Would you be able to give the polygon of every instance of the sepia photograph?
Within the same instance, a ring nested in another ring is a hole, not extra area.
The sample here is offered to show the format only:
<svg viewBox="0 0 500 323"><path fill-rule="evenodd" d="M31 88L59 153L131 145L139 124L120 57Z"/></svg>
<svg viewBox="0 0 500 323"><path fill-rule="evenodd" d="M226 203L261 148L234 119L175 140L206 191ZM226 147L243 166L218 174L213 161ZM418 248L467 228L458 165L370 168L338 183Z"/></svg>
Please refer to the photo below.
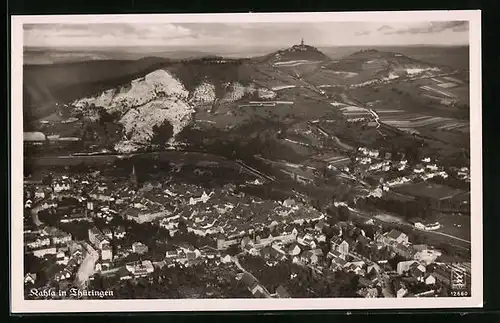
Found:
<svg viewBox="0 0 500 323"><path fill-rule="evenodd" d="M11 311L15 313L66 312L284 310L461 308L482 307L482 206L480 11L386 12L95 15L13 16L11 32L11 212L10 216L11 270Z"/></svg>

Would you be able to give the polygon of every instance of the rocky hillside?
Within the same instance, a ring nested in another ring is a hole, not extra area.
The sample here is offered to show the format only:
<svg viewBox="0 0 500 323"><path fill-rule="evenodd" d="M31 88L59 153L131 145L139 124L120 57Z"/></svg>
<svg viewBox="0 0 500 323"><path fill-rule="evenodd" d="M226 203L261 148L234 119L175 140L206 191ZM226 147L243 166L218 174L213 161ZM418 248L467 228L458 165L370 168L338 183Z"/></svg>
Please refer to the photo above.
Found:
<svg viewBox="0 0 500 323"><path fill-rule="evenodd" d="M145 75L160 68L167 66L170 62L165 59L152 57L138 60L109 60L91 61L42 65L24 65L23 70L23 92L24 118L30 120L35 120L56 112L56 104L68 103L75 99L90 95L125 84L131 80Z"/></svg>
<svg viewBox="0 0 500 323"><path fill-rule="evenodd" d="M154 71L123 85L109 89L92 96L87 96L76 100L70 104L73 115L90 122L99 122L102 110L116 119L113 121L123 126L123 138L113 147L120 152L131 152L148 146L155 135L154 130L167 122L172 125L173 135L165 145L177 145L176 137L186 126L190 125L197 108L212 104L217 101L228 104L247 98L256 98L264 100L276 98L276 93L270 89L259 87L253 83L243 82L236 78L227 82L227 78L217 79L216 75L208 73L198 75L197 79L192 78L183 82L179 76L180 68L177 66L171 69L167 68ZM185 66L186 70L192 67ZM213 72L217 70L210 67Z"/></svg>
<svg viewBox="0 0 500 323"><path fill-rule="evenodd" d="M188 102L189 93L181 82L164 69L149 73L145 77L133 80L130 84L114 89L107 90L96 96L85 97L72 103L76 113L93 120L100 116L96 112L98 108L103 108L109 113L120 117L116 121L124 127L124 139L115 146L116 150L124 152L132 151L143 145L147 145L153 136L153 128L167 122L172 124L174 137L172 139L173 144L175 136L191 121L191 116L194 110Z"/></svg>

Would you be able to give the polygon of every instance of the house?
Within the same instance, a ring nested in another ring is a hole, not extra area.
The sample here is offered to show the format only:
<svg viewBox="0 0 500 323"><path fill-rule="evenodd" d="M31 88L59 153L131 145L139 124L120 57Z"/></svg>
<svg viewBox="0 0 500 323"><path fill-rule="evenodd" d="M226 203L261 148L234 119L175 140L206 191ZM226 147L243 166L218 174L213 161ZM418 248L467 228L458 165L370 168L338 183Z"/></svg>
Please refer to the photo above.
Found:
<svg viewBox="0 0 500 323"><path fill-rule="evenodd" d="M233 245L238 244L239 240L237 239L226 240L224 236L223 235L219 235L216 240L217 244L217 249L220 250L224 250L228 248Z"/></svg>
<svg viewBox="0 0 500 323"><path fill-rule="evenodd" d="M124 227L122 226L118 226L114 231L114 235L115 239L123 239L125 236L126 235L126 231Z"/></svg>
<svg viewBox="0 0 500 323"><path fill-rule="evenodd" d="M221 262L225 264L233 262L232 261L232 259L230 255L226 255L223 257L221 257Z"/></svg>
<svg viewBox="0 0 500 323"><path fill-rule="evenodd" d="M302 262L310 264L314 264L318 263L319 259L319 257L317 254L310 250L309 250L302 252L302 253L300 257Z"/></svg>
<svg viewBox="0 0 500 323"><path fill-rule="evenodd" d="M176 264L171 258L168 258L164 260L164 266L166 266L168 268L173 268L177 265Z"/></svg>
<svg viewBox="0 0 500 323"><path fill-rule="evenodd" d="M254 247L252 247L248 245L247 245L245 249L250 255L255 256L260 256L260 251Z"/></svg>
<svg viewBox="0 0 500 323"><path fill-rule="evenodd" d="M101 232L103 232L104 236L110 240L112 240L113 236L113 234L111 230L109 229L105 229Z"/></svg>
<svg viewBox="0 0 500 323"><path fill-rule="evenodd" d="M37 238L36 240L32 241L26 243L26 246L31 249L37 249L48 246L52 243L51 242L50 238L46 237L47 238Z"/></svg>
<svg viewBox="0 0 500 323"><path fill-rule="evenodd" d="M399 288L396 293L397 298L402 298L407 295L408 291L405 287L403 287L403 286Z"/></svg>
<svg viewBox="0 0 500 323"><path fill-rule="evenodd" d="M111 261L113 257L112 254L112 249L110 245L111 244L105 244L101 250L101 260L106 261Z"/></svg>
<svg viewBox="0 0 500 323"><path fill-rule="evenodd" d="M154 272L154 268L152 262L149 260L142 260L144 261L139 261L126 264L125 268L131 273L135 276L143 277L146 276L151 273Z"/></svg>
<svg viewBox="0 0 500 323"><path fill-rule="evenodd" d="M167 251L166 252L165 258L166 257L168 259L176 258L178 255L178 251L176 250L169 250Z"/></svg>
<svg viewBox="0 0 500 323"><path fill-rule="evenodd" d="M351 272L357 275L360 275L363 271L364 262L348 262L344 265L344 269L348 272Z"/></svg>
<svg viewBox="0 0 500 323"><path fill-rule="evenodd" d="M388 233L386 237L390 240L388 241L395 241L400 244L408 244L409 240L407 235L395 229L393 229Z"/></svg>
<svg viewBox="0 0 500 323"><path fill-rule="evenodd" d="M141 255L147 253L148 251L148 246L140 242L134 242L132 245L132 250L133 252Z"/></svg>
<svg viewBox="0 0 500 323"><path fill-rule="evenodd" d="M52 255L56 255L57 253L57 248L54 246L50 246L52 247L41 247L43 248L33 250L33 254L35 257L42 258L46 255L50 254Z"/></svg>
<svg viewBox="0 0 500 323"><path fill-rule="evenodd" d="M69 251L71 255L71 258L78 259L80 258L83 259L83 248L81 244L75 242L69 245Z"/></svg>
<svg viewBox="0 0 500 323"><path fill-rule="evenodd" d="M339 257L334 257L336 258L332 258L332 262L331 263L330 268L335 271L338 270L342 270L347 263L347 261Z"/></svg>
<svg viewBox="0 0 500 323"><path fill-rule="evenodd" d="M98 262L95 265L94 270L95 268L95 272L99 272L103 270L103 266L102 263Z"/></svg>
<svg viewBox="0 0 500 323"><path fill-rule="evenodd" d="M424 277L423 281L426 285L430 285L431 286L436 284L436 279L432 274L428 274L428 275Z"/></svg>
<svg viewBox="0 0 500 323"><path fill-rule="evenodd" d="M278 298L291 298L291 296L285 288L281 285L276 289L276 293L275 293Z"/></svg>
<svg viewBox="0 0 500 323"><path fill-rule="evenodd" d="M55 280L57 281L61 281L70 279L72 275L71 274L70 272L66 270L62 270L61 272L57 273L54 277Z"/></svg>
<svg viewBox="0 0 500 323"><path fill-rule="evenodd" d="M397 254L405 258L409 259L413 259L417 251L416 251L410 246L406 244L394 242L391 246L393 251Z"/></svg>
<svg viewBox="0 0 500 323"><path fill-rule="evenodd" d="M349 243L341 238L339 237L333 237L331 241L331 249L337 251L345 257L345 256L349 254Z"/></svg>
<svg viewBox="0 0 500 323"><path fill-rule="evenodd" d="M409 271L408 270L409 275L415 279L420 282L423 282L426 271L425 272L425 267L417 263L415 263L411 265Z"/></svg>
<svg viewBox="0 0 500 323"><path fill-rule="evenodd" d="M55 193L58 193L63 191L67 191L71 189L71 186L69 182L67 181L63 181L65 182L54 182L53 186L52 187Z"/></svg>
<svg viewBox="0 0 500 323"><path fill-rule="evenodd" d="M289 207L290 208L295 206L296 204L295 200L290 198L288 199L286 199L283 203L283 204L285 207Z"/></svg>
<svg viewBox="0 0 500 323"><path fill-rule="evenodd" d="M133 278L132 274L125 268L122 267L118 270L117 275L121 281L128 280Z"/></svg>
<svg viewBox="0 0 500 323"><path fill-rule="evenodd" d="M378 264L374 263L370 264L369 264L366 269L366 273L369 275L379 275L382 270L380 266Z"/></svg>
<svg viewBox="0 0 500 323"><path fill-rule="evenodd" d="M189 261L195 260L197 257L196 253L192 251L188 251L184 254L186 254L186 259Z"/></svg>
<svg viewBox="0 0 500 323"><path fill-rule="evenodd" d="M24 282L26 284L34 284L36 282L37 274L35 273L28 273L25 275Z"/></svg>
<svg viewBox="0 0 500 323"><path fill-rule="evenodd" d="M443 266L440 266L433 269L432 275L435 279L437 281L445 285L450 285L451 281L451 271L452 270L447 267Z"/></svg>
<svg viewBox="0 0 500 323"><path fill-rule="evenodd" d="M397 272L400 276L401 275L409 271L413 264L419 265L419 262L414 260L409 260L411 261L403 261L398 263L397 266Z"/></svg>
<svg viewBox="0 0 500 323"><path fill-rule="evenodd" d="M53 227L47 227L43 230L47 235L51 236L52 242L52 243L56 245L65 244L69 243L72 239L72 238L71 234L65 232Z"/></svg>
<svg viewBox="0 0 500 323"><path fill-rule="evenodd" d="M314 240L314 238L310 233L306 233L305 235L301 237L297 237L297 242L303 246L308 246L311 248L316 248L316 244Z"/></svg>
<svg viewBox="0 0 500 323"><path fill-rule="evenodd" d="M301 253L301 249L300 246L296 243L294 243L290 245L288 249L288 254L292 256L295 256L300 254Z"/></svg>
<svg viewBox="0 0 500 323"><path fill-rule="evenodd" d="M59 251L56 255L56 263L60 265L67 265L69 261L69 257L67 255L64 251Z"/></svg>
<svg viewBox="0 0 500 323"><path fill-rule="evenodd" d="M378 290L375 288L362 288L356 293L359 295L365 298L377 298L378 296Z"/></svg>
<svg viewBox="0 0 500 323"><path fill-rule="evenodd" d="M102 249L104 245L109 244L109 242L102 232L95 227L93 227L88 230L89 237L89 241L98 249Z"/></svg>

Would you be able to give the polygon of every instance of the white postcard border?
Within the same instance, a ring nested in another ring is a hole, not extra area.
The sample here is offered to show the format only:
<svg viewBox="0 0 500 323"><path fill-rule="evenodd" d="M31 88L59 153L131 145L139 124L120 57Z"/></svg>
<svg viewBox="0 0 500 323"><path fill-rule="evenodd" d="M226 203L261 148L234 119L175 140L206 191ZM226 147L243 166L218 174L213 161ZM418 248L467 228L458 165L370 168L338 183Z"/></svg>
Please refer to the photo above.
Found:
<svg viewBox="0 0 500 323"><path fill-rule="evenodd" d="M12 313L99 312L154 312L187 311L309 310L398 309L447 308L475 308L483 306L482 180L482 131L481 108L481 12L477 10L464 10L460 11L422 11L299 13L178 14L116 15L71 15L11 16L11 189L10 222L11 260L10 292ZM207 299L123 300L25 300L23 278L23 203L22 198L23 166L23 115L22 111L23 53L23 24L34 23L157 23L191 22L202 23L282 22L361 21L370 22L449 21L460 20L469 21L470 45L470 108L471 160L471 291L472 296L467 298L384 298L366 299L362 298L304 299Z"/></svg>

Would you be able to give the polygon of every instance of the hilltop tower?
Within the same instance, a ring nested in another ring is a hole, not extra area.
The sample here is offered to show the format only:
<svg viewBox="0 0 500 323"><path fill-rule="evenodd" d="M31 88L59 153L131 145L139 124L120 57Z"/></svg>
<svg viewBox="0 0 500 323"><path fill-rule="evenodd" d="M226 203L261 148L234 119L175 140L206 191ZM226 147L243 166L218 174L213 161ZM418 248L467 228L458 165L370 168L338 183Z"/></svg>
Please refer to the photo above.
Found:
<svg viewBox="0 0 500 323"><path fill-rule="evenodd" d="M304 46L304 41L302 37L301 39L301 44L300 42L301 46Z"/></svg>

